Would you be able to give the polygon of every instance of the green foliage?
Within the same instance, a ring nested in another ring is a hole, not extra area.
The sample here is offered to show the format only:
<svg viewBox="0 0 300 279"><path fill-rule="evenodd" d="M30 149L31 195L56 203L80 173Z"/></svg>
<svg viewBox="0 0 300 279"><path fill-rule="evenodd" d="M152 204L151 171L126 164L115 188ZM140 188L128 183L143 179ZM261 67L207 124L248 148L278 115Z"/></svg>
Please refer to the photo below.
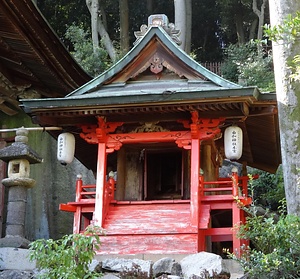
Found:
<svg viewBox="0 0 300 279"><path fill-rule="evenodd" d="M239 258L232 254L230 256L240 262L241 266L250 279L273 279L282 278L289 279L300 278L300 217L286 214L286 200L283 198L279 200L284 194L282 172L281 167L275 175L262 172L260 174L260 179L254 180L250 174L249 188L249 192L254 198L254 204L249 208L244 208L247 214L246 223L239 226L238 237L250 240L252 247L242 247L242 253ZM257 206L258 202L273 209L277 209L277 213L272 213L268 210L264 212Z"/></svg>
<svg viewBox="0 0 300 279"><path fill-rule="evenodd" d="M243 253L241 258L237 259L241 264L243 269L249 276L249 278L271 279L284 278L299 278L300 274L300 220L299 216L281 214L277 223L273 217L274 216L261 216L253 212L255 214L247 218L247 223L241 226L239 232L240 237L250 239L254 248L244 247Z"/></svg>
<svg viewBox="0 0 300 279"><path fill-rule="evenodd" d="M197 61L206 62L217 61L221 61L223 57L222 51L224 46L237 42L237 27L238 23L245 34L245 40L248 40L252 22L258 17L252 12L251 0L198 0L192 2L192 48L197 57ZM78 26L83 26L84 31L90 29L90 14L85 1L79 0L37 0L37 5L52 27L67 47L70 48L70 41L65 38L66 26L70 26L73 22ZM141 25L147 23L148 16L152 14L166 14L170 22L174 22L174 5L173 1L166 1L156 0L148 1L133 0L128 1L129 11L129 29L128 34L131 47L135 40L134 31L138 31ZM118 42L120 38L120 24L119 1L113 0L101 1L101 13L105 27L110 37L113 42Z"/></svg>
<svg viewBox="0 0 300 279"><path fill-rule="evenodd" d="M278 25L271 28L269 24L264 26L266 36L268 36L272 41L286 45L287 49L291 47L296 40L299 40L300 32L300 12L297 12L295 16L290 15L284 20L282 25ZM290 76L292 80L296 81L300 81L300 55L295 55L293 59L289 61L288 66L292 72L291 76Z"/></svg>
<svg viewBox="0 0 300 279"><path fill-rule="evenodd" d="M83 25L85 29L89 28L90 24L90 14L88 9L84 1L80 0L36 0L36 4L42 13L61 40L65 43L65 45L69 46L69 42L65 40L64 36L66 31L66 26L68 26L72 23L75 23L77 25Z"/></svg>
<svg viewBox="0 0 300 279"><path fill-rule="evenodd" d="M283 22L283 24L274 26L272 28L269 24L264 26L265 32L266 35L273 41L277 42L282 41L287 44L294 42L295 40L299 38L300 32L300 12L298 11L295 16L289 15L288 16Z"/></svg>
<svg viewBox="0 0 300 279"><path fill-rule="evenodd" d="M258 174L260 178L256 179L251 179L248 185L249 190L250 194L253 199L255 204L269 209L273 211L277 211L278 207L280 206L280 202L284 199L285 195L282 167L279 167L276 173L272 174L267 172L255 169L250 169L249 174Z"/></svg>
<svg viewBox="0 0 300 279"><path fill-rule="evenodd" d="M107 69L110 65L110 64L107 52L103 47L99 47L95 53L94 51L90 33L84 30L81 26L77 26L73 24L68 28L65 37L70 40L73 45L74 49L71 53L75 59L82 67L85 70L91 75L95 77Z"/></svg>
<svg viewBox="0 0 300 279"><path fill-rule="evenodd" d="M205 270L204 271L200 273L202 274L200 276L196 275L192 275L191 279L229 279L229 277L228 276L224 274L223 276L221 273L221 275L214 271L211 273L213 273L212 276L210 275L209 271Z"/></svg>
<svg viewBox="0 0 300 279"><path fill-rule="evenodd" d="M95 250L100 249L100 241L99 234L102 234L101 229L92 226L87 228L83 234L75 234L67 235L58 240L48 239L49 240L41 239L35 241L30 244L30 260L36 260L39 269L43 270L39 276L42 279L75 279L82 278L87 279L98 278L100 274L95 272L89 271L89 265L92 261L95 255Z"/></svg>
<svg viewBox="0 0 300 279"><path fill-rule="evenodd" d="M268 51L262 51L258 44L262 44L262 42L258 42L250 41L251 42L241 45L231 45L227 48L225 53L227 57L224 62L222 68L222 73L223 77L230 80L234 82L238 82L245 86L255 86L259 87L263 91L275 91L275 85L273 69L272 57Z"/></svg>

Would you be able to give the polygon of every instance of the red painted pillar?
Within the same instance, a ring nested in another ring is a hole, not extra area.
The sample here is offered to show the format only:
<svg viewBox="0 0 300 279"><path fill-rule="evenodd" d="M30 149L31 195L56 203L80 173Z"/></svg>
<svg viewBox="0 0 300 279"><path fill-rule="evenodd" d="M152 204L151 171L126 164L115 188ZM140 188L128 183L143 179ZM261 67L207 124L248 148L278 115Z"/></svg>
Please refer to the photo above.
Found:
<svg viewBox="0 0 300 279"><path fill-rule="evenodd" d="M98 146L97 171L96 190L95 209L93 219L94 224L98 226L102 227L103 223L103 219L104 199L104 193L106 178L106 143L100 142L99 141Z"/></svg>
<svg viewBox="0 0 300 279"><path fill-rule="evenodd" d="M191 222L192 226L196 226L198 229L199 225L199 181L200 159L200 140L198 139L192 139L191 142L191 192L190 196L191 208Z"/></svg>
<svg viewBox="0 0 300 279"><path fill-rule="evenodd" d="M206 238L205 231L206 230L198 228L198 252L202 251L206 251L206 241L205 236ZM198 207L199 212L198 214L200 217L201 206L201 198L204 194L204 177L203 175L199 173L199 190L198 194L199 202L198 204L199 208ZM200 223L201 222L200 218L199 218L198 222Z"/></svg>
<svg viewBox="0 0 300 279"><path fill-rule="evenodd" d="M73 233L76 234L80 233L81 229L81 217L82 211L80 206L77 206L74 215L73 229ZM78 202L79 202L81 198L82 186L82 177L81 175L77 175L76 186L76 194L75 201Z"/></svg>
<svg viewBox="0 0 300 279"><path fill-rule="evenodd" d="M246 242L241 239L237 237L238 230L240 225L245 222L245 217L244 212L239 206L237 201L233 201L232 205L232 209L233 229L233 253L238 257L242 256L241 255L241 248L242 244L246 244L248 242ZM239 178L237 172L237 170L233 170L232 174L233 192L233 196L238 198L239 194Z"/></svg>
<svg viewBox="0 0 300 279"><path fill-rule="evenodd" d="M240 257L241 253L241 249L242 241L237 236L238 228L241 223L241 217L242 219L241 212L242 211L238 206L238 205L236 201L233 201L232 205L233 229L233 253L238 257Z"/></svg>

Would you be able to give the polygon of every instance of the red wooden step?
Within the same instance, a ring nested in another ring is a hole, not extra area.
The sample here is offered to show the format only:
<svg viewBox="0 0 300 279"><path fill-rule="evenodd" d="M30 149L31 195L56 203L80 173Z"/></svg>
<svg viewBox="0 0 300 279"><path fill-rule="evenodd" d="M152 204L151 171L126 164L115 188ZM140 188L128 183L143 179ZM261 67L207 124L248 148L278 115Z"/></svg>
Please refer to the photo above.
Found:
<svg viewBox="0 0 300 279"><path fill-rule="evenodd" d="M232 194L227 194L229 195L207 195L200 197L201 201L217 202L228 201L233 201L234 199Z"/></svg>
<svg viewBox="0 0 300 279"><path fill-rule="evenodd" d="M130 204L124 205L111 206L105 219L103 227L108 235L121 234L119 235L134 234L167 234L190 233L196 233L196 228L190 226L190 204L149 204L145 205L135 204L136 205Z"/></svg>
<svg viewBox="0 0 300 279"><path fill-rule="evenodd" d="M186 254L197 253L197 233L193 234L186 234L164 235L130 235L122 236L118 235L112 236L100 236L101 243L102 243L99 251L97 251L97 254L145 254L143 253L152 254Z"/></svg>

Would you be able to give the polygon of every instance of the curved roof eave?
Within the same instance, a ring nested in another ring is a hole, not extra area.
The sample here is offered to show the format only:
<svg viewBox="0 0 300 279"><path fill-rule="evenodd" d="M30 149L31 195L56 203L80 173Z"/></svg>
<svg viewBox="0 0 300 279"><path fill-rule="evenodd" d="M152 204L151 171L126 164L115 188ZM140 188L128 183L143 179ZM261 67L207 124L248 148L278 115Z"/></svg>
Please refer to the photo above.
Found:
<svg viewBox="0 0 300 279"><path fill-rule="evenodd" d="M99 93L86 94L82 95L71 96L67 98L30 99L25 99L21 100L23 110L27 113L33 113L34 111L41 110L71 108L73 110L79 107L86 106L123 106L144 104L145 105L151 105L155 103L165 103L165 104L177 102L184 102L203 101L214 100L218 101L225 99L232 98L232 101L237 99L244 100L251 100L252 103L260 99L261 94L256 87L244 87L240 88L220 88L214 91L206 90L194 92L186 92L182 91L178 92L174 92L171 94L167 94L156 92L150 93L143 93L135 92L134 94L130 94L119 96L113 96L109 95L103 96Z"/></svg>
<svg viewBox="0 0 300 279"><path fill-rule="evenodd" d="M65 97L67 97L85 94L89 91L98 86L102 84L111 78L116 74L122 71L122 69L137 57L146 46L151 40L156 35L160 40L176 57L180 58L183 62L203 76L217 85L227 88L241 88L242 86L229 81L208 70L193 59L181 49L178 46L169 36L163 28L159 26L152 26L146 33L142 39L121 59L110 68L106 71L82 86L72 92Z"/></svg>

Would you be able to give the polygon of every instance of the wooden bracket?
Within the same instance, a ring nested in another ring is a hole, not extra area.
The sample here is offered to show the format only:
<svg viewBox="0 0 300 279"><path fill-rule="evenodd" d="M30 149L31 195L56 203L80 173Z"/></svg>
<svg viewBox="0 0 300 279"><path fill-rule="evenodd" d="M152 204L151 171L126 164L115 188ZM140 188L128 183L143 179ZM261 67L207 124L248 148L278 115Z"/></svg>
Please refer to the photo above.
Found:
<svg viewBox="0 0 300 279"><path fill-rule="evenodd" d="M179 148L184 148L182 149L190 150L191 148L191 140L189 139L179 139L175 141L175 142Z"/></svg>
<svg viewBox="0 0 300 279"><path fill-rule="evenodd" d="M197 138L201 140L213 139L218 136L220 135L221 131L219 127L221 123L225 121L225 118L209 119L203 118L199 118L198 112L197 111L193 111L191 112L192 118L191 116L192 124L190 124L191 131L191 135L193 139L197 139Z"/></svg>
<svg viewBox="0 0 300 279"><path fill-rule="evenodd" d="M106 122L104 117L99 117L97 118L98 122L98 126L94 125L87 125L81 126L82 132L81 134L80 132L80 137L84 139L87 142L91 144L97 144L101 142L106 144L107 140L107 135L115 131L117 127L123 125L123 122Z"/></svg>

